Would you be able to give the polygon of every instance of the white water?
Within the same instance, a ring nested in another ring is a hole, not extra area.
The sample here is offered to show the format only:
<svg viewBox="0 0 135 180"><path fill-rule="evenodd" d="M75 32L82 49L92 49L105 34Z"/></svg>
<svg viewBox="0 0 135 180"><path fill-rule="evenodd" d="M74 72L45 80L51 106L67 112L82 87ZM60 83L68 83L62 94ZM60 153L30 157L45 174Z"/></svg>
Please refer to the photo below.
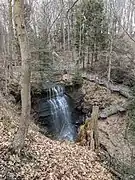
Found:
<svg viewBox="0 0 135 180"><path fill-rule="evenodd" d="M68 103L66 98L67 98L65 94L64 96L63 88L59 86L55 87L54 87L49 90L49 101L48 99L51 108L52 120L52 125L54 126L53 130L54 128L55 133L59 140L60 139L66 139L72 141L74 140L74 129L71 120L71 114Z"/></svg>

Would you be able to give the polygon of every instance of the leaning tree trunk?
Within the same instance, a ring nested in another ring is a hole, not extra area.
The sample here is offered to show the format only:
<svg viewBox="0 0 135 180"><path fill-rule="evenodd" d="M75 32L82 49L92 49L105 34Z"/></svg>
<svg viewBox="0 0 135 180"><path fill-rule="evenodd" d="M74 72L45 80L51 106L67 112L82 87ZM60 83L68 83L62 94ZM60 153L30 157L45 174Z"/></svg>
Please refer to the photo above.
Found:
<svg viewBox="0 0 135 180"><path fill-rule="evenodd" d="M23 147L24 145L24 141L27 134L28 129L29 125L30 115L31 102L30 97L30 64L29 66L31 56L30 54L28 40L26 31L25 27L24 14L24 1L22 0L15 0L14 5L14 9L15 25L18 38L19 42L21 55L22 69L21 90L21 95L22 109L20 122L18 131L14 139L13 146L15 151L19 152Z"/></svg>

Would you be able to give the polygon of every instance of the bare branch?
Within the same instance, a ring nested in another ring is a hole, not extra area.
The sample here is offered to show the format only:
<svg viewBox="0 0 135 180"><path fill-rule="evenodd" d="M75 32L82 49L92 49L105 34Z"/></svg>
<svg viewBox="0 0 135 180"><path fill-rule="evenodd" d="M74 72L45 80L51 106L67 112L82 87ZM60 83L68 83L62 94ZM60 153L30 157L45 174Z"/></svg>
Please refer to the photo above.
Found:
<svg viewBox="0 0 135 180"><path fill-rule="evenodd" d="M69 9L68 8L66 15L67 13L67 17L69 12L69 11L74 7L79 0L76 0Z"/></svg>

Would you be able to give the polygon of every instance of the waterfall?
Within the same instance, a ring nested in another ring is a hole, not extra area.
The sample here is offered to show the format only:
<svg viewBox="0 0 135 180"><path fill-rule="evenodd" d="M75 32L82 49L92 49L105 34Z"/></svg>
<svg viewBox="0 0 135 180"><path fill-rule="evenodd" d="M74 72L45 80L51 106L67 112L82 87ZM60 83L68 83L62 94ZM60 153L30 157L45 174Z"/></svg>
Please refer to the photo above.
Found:
<svg viewBox="0 0 135 180"><path fill-rule="evenodd" d="M71 114L67 99L67 97L64 93L64 91L63 87L59 86L57 86L50 89L49 88L49 93L48 102L50 105L52 118L51 119L51 125L53 126L53 130L56 136L59 140L66 139L72 141L74 140L75 134L75 130L73 125L72 122Z"/></svg>

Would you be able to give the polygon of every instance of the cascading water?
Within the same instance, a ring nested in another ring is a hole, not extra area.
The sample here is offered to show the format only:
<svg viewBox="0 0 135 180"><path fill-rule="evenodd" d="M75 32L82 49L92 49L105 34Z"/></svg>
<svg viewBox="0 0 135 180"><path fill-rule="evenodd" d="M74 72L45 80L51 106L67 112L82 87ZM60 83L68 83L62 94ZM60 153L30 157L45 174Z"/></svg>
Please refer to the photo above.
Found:
<svg viewBox="0 0 135 180"><path fill-rule="evenodd" d="M71 112L68 103L68 98L64 93L63 87L59 86L55 86L57 87L50 88L48 92L48 98L47 102L49 103L51 111L51 125L50 125L52 130L55 135L59 140L66 139L72 141L75 139L75 128L73 124L72 123Z"/></svg>

